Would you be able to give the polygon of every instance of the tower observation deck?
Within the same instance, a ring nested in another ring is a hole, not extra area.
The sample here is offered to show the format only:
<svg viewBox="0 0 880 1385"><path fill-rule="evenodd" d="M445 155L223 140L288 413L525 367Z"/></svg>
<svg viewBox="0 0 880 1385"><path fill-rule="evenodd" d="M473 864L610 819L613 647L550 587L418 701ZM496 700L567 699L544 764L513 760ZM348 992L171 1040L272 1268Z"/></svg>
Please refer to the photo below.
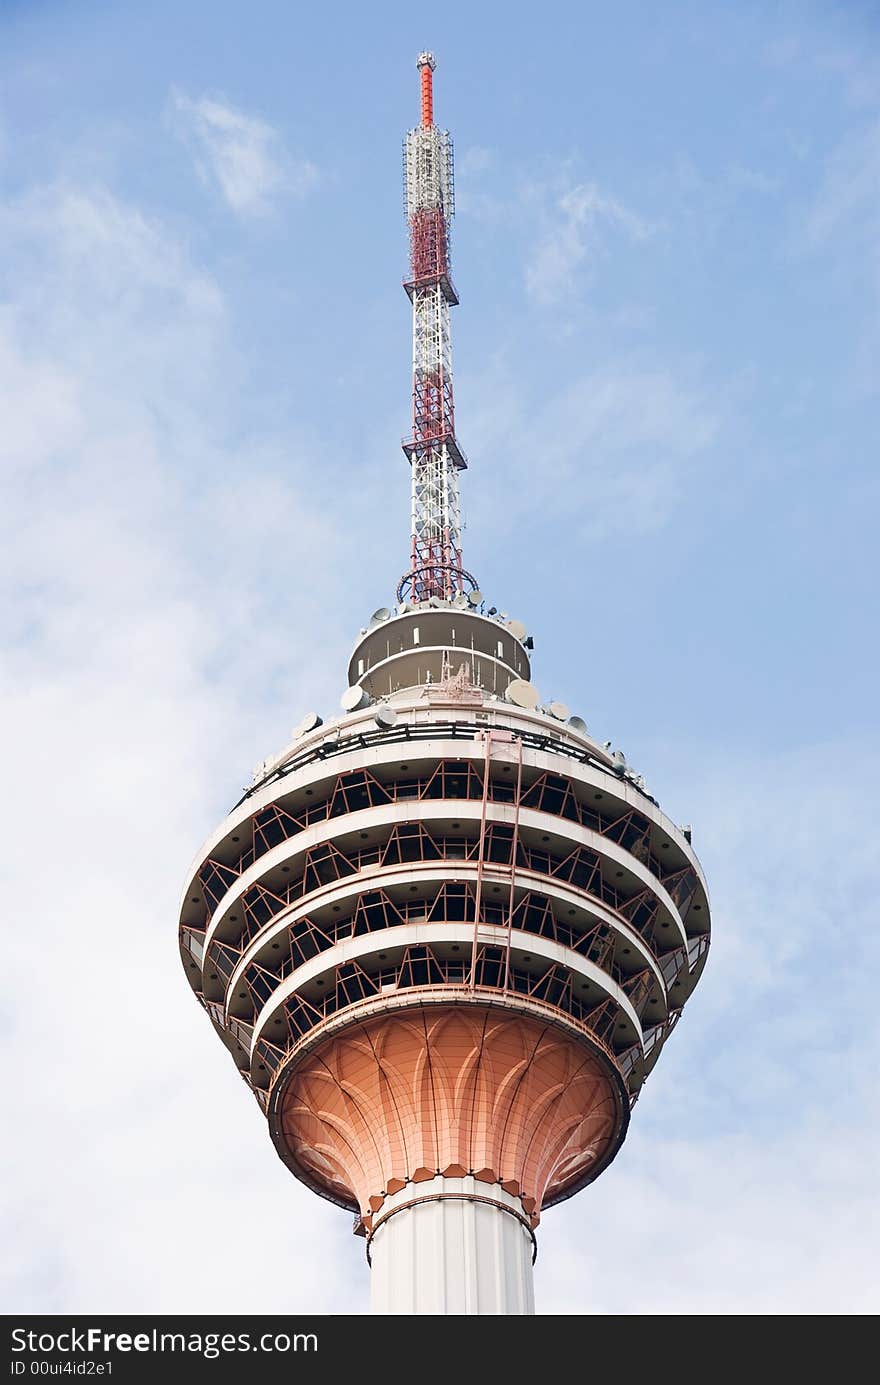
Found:
<svg viewBox="0 0 880 1385"><path fill-rule="evenodd" d="M258 765L251 786L195 857L183 895L179 930L181 959L192 989L266 1116L276 1151L298 1180L353 1214L371 1266L373 1308L380 1313L532 1313L536 1230L543 1212L595 1181L620 1149L635 1102L703 969L710 941L707 886L686 829L672 824L620 752L598 742L562 702L543 700L531 680L532 639L523 623L487 604L462 562L458 476L467 463L455 435L448 309L458 301L449 273L449 225L453 209L452 141L433 124L433 56L420 54L422 123L405 138L405 175L411 261L405 286L413 311L413 428L404 446L413 486L410 565L397 590L397 605L375 611L353 648L340 716L305 716L285 750Z"/></svg>

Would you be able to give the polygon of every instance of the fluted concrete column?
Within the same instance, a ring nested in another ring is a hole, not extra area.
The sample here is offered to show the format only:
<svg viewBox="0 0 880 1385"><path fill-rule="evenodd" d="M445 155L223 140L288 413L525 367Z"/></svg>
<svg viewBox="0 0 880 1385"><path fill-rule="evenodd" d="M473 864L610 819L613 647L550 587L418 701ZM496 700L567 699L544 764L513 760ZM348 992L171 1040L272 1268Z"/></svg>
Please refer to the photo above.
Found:
<svg viewBox="0 0 880 1385"><path fill-rule="evenodd" d="M534 1313L533 1270L533 1239L521 1201L496 1184L484 1184L470 1177L460 1179L439 1177L420 1183L411 1183L385 1200L370 1241L372 1310L377 1314L404 1315L529 1315Z"/></svg>

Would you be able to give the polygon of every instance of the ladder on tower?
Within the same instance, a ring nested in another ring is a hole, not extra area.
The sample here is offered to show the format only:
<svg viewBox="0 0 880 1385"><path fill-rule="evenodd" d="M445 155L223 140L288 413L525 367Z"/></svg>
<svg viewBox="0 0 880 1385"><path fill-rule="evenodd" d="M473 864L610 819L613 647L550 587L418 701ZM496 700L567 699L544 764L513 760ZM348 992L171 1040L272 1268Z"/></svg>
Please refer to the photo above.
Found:
<svg viewBox="0 0 880 1385"><path fill-rule="evenodd" d="M470 990L474 992L476 985L480 926L482 922L482 905L488 808L489 781L494 749L498 752L494 758L516 766L513 825L508 872L508 888L503 990L506 994L510 988L510 959L522 786L523 746L522 739L510 731L491 727L483 735L485 751L474 908L474 924L470 978Z"/></svg>

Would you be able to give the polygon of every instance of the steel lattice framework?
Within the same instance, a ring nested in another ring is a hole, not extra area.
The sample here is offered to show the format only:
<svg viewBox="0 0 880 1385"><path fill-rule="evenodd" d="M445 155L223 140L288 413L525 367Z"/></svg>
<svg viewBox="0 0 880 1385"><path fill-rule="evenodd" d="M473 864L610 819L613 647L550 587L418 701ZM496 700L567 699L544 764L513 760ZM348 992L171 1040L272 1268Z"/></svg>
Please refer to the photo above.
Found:
<svg viewBox="0 0 880 1385"><path fill-rule="evenodd" d="M433 120L432 74L436 63L431 53L421 53L418 62L422 87L422 124L408 132L404 144L404 176L405 210L410 232L410 275L404 286L413 304L413 435L402 444L411 466L411 566L398 586L398 599L452 599L458 592L475 588L476 582L462 567L461 521L458 474L468 464L456 438L453 394L450 307L459 302L450 275L450 231L454 208L453 146L449 132L438 129Z"/></svg>
<svg viewBox="0 0 880 1385"><path fill-rule="evenodd" d="M550 1172L529 1216L595 1177L626 1132L625 1106L635 1101L703 968L709 944L706 887L689 843L648 798L612 773L610 756L579 736L542 734L536 714L511 707L491 711L484 727L445 721L452 689L436 686L395 698L400 724L372 732L370 708L351 718L347 737L318 728L284 769L245 796L204 851L188 884L181 920L181 951L187 974L250 1087L271 1118L279 1120L286 1080L322 1037L399 1004L485 1003L560 1026L599 1056L619 1100L614 1124L588 1161ZM273 1124L278 1149L304 1181L353 1210L359 1203L341 1177L318 1177L308 1149ZM475 710L492 706L486 694L469 689ZM361 1201L359 1213L369 1231L371 1208Z"/></svg>

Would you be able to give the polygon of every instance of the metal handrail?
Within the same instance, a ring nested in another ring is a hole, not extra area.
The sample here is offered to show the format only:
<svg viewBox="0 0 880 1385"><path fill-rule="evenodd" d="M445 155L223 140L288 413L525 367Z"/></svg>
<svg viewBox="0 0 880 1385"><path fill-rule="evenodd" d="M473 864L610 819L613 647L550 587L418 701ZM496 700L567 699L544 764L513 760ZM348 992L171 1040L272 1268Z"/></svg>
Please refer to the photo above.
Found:
<svg viewBox="0 0 880 1385"><path fill-rule="evenodd" d="M474 741L485 734L486 726L456 721L443 722L437 721L428 723L399 722L392 728L358 732L325 740L293 757L257 783L247 788L234 806L233 812L259 789L282 779L313 762L332 758L359 748L365 749L376 745L443 738ZM564 755L579 763L588 764L609 774L609 767L590 753L554 736L493 722L493 729L509 731L530 748ZM625 782L658 808L659 802L630 779Z"/></svg>

